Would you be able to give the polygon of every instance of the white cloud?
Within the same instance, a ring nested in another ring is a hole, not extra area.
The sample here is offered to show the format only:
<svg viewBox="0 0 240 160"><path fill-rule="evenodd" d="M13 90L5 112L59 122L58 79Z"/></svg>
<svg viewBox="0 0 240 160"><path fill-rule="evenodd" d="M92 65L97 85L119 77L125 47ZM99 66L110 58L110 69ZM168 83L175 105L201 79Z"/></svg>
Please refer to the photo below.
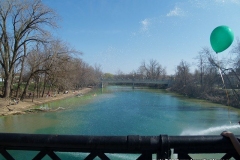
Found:
<svg viewBox="0 0 240 160"><path fill-rule="evenodd" d="M167 12L167 16L183 16L184 15L184 11L180 8L178 7L176 7L168 13Z"/></svg>
<svg viewBox="0 0 240 160"><path fill-rule="evenodd" d="M141 31L145 31L144 32L148 31L150 24L151 24L149 19L145 19L139 23L141 23Z"/></svg>

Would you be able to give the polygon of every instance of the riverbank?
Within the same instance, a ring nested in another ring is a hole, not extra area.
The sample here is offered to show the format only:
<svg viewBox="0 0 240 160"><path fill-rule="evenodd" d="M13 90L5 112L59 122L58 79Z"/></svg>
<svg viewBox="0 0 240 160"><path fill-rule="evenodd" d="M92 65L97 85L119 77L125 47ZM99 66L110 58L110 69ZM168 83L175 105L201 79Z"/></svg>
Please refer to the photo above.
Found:
<svg viewBox="0 0 240 160"><path fill-rule="evenodd" d="M92 90L91 88L84 88L84 89L76 91L70 91L66 94L62 93L57 94L54 96L43 97L34 99L32 103L32 98L27 98L22 101L17 102L9 102L9 100L4 99L0 99L0 116L14 115L25 114L30 112L34 112L35 110L34 106L40 105L45 103L54 101L71 97L75 96L79 94L85 94ZM36 111L40 111L38 110L40 109L36 110ZM42 110L45 111L47 110ZM50 109L49 111L51 111Z"/></svg>
<svg viewBox="0 0 240 160"><path fill-rule="evenodd" d="M169 91L174 92L181 95L191 98L197 99L206 100L213 103L229 106L239 109L240 109L240 101L239 96L237 92L235 94L231 89L225 90L226 89L209 88L199 87L188 85L186 85L179 89L179 87L174 86L168 89Z"/></svg>

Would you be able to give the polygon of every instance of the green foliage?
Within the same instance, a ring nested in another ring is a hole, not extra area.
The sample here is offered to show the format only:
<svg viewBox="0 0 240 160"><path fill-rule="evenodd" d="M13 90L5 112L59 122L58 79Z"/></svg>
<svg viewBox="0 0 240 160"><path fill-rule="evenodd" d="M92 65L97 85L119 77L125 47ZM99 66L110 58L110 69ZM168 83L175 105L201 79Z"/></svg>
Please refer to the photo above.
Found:
<svg viewBox="0 0 240 160"><path fill-rule="evenodd" d="M114 75L110 73L105 73L103 76L104 79L110 79L114 78Z"/></svg>

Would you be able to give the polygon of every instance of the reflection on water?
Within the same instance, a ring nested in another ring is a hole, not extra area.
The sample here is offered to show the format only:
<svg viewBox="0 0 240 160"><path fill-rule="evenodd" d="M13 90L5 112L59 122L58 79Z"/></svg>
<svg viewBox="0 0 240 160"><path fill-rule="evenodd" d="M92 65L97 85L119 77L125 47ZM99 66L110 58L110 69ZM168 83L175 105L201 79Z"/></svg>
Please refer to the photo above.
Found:
<svg viewBox="0 0 240 160"><path fill-rule="evenodd" d="M227 130L234 132L235 134L239 134L240 126L237 124L240 119L239 110L200 100L192 100L174 95L165 91L145 89L140 90L136 89L133 90L129 87L118 87L108 87L107 89L96 91L87 95L79 97L75 97L61 101L55 102L48 104L48 107L62 107L67 109L65 110L55 112L10 116L0 118L0 132L36 133L57 134L107 135L158 135L162 134L175 135L219 135L222 131ZM78 153L74 153L73 156L78 155ZM63 157L66 154L62 153ZM115 156L122 156L120 155L112 155Z"/></svg>

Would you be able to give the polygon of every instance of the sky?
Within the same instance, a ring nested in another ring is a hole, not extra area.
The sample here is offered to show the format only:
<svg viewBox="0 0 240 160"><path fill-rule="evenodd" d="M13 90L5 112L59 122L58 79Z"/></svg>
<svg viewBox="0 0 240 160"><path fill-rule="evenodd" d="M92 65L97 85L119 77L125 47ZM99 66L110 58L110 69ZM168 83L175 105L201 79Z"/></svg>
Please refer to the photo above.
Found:
<svg viewBox="0 0 240 160"><path fill-rule="evenodd" d="M240 0L41 0L44 4L56 11L60 18L57 22L59 27L51 31L54 36L69 44L69 45L84 54L78 56L91 66L100 65L103 72L108 73L116 74L120 71L126 74L137 70L144 60L147 64L151 60L155 60L164 67L169 75L174 74L177 66L183 60L190 64L192 71L196 68L196 57L203 47L209 47L211 50L210 39L210 35L213 29L221 25L226 25L230 27L234 33L234 42L228 49L218 54L219 58L227 58L232 55L230 52L240 34Z"/></svg>

